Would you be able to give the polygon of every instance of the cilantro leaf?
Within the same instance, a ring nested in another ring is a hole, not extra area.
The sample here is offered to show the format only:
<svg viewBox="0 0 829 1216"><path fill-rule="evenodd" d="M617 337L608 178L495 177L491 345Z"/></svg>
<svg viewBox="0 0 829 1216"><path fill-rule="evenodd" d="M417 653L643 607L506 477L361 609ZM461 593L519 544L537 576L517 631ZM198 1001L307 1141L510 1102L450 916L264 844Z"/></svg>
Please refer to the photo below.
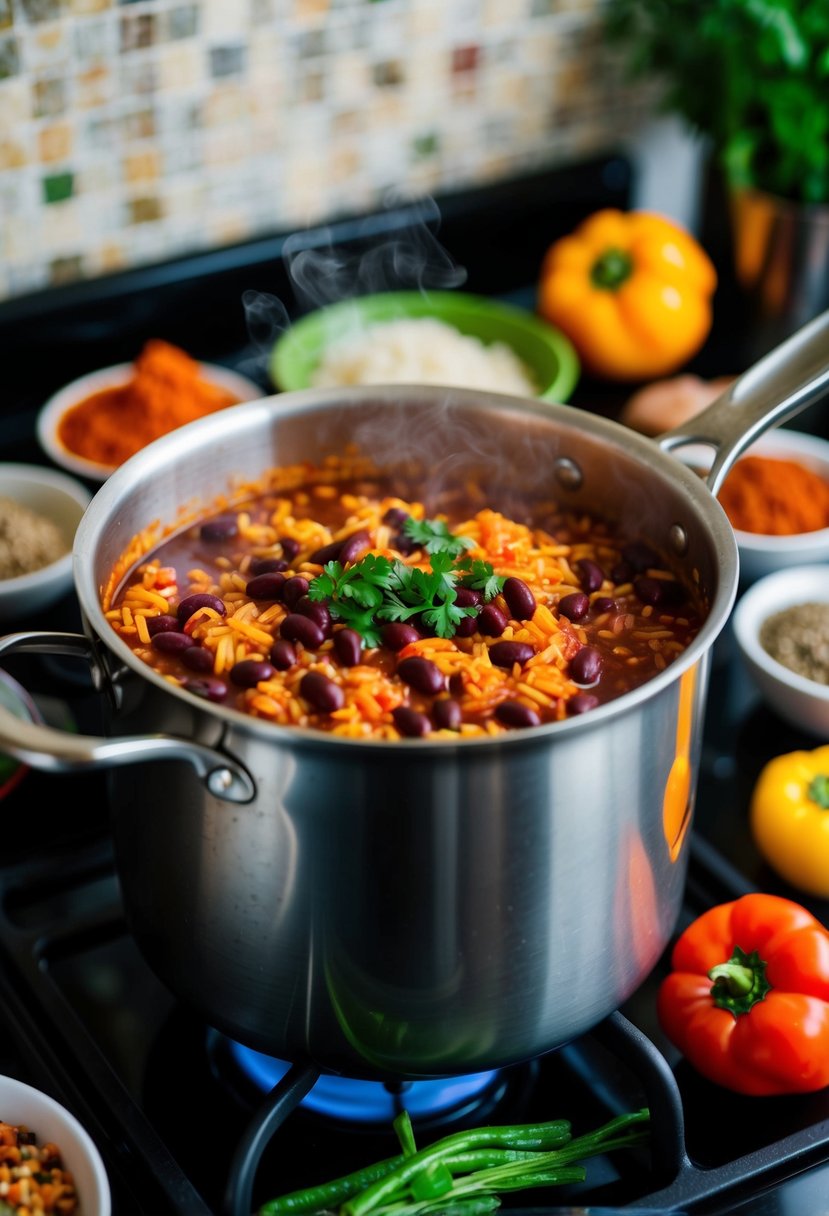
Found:
<svg viewBox="0 0 829 1216"><path fill-rule="evenodd" d="M457 556L474 545L474 541L469 537L453 535L445 521L439 520L417 520L410 517L404 522L403 529L407 536L431 554L442 551Z"/></svg>
<svg viewBox="0 0 829 1216"><path fill-rule="evenodd" d="M457 587L463 585L482 590L488 600L503 587L504 579L495 575L489 563L467 558L455 560L475 542L466 537L455 537L442 521L408 521L405 529L429 554L430 570L371 553L344 569L338 561L327 562L322 573L310 582L308 594L313 601L326 601L333 617L359 632L368 646L380 646L382 621L405 621L418 617L440 637L451 637L464 617L477 614L477 607L456 605Z"/></svg>
<svg viewBox="0 0 829 1216"><path fill-rule="evenodd" d="M501 591L506 580L505 577L495 575L492 565L488 562L477 559L463 558L456 567L460 574L459 582L461 586L481 591L486 601L490 600Z"/></svg>

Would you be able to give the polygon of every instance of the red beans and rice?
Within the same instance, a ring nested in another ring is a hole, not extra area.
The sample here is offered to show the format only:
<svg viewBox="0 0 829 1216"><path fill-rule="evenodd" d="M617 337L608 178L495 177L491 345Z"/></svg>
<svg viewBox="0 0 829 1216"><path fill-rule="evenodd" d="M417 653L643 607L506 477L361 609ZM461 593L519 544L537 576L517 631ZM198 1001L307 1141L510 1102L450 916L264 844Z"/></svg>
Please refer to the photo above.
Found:
<svg viewBox="0 0 829 1216"><path fill-rule="evenodd" d="M113 627L141 659L173 683L211 701L284 726L304 727L353 738L460 737L496 734L583 713L649 680L682 653L701 627L705 613L692 588L682 584L663 558L638 536L617 536L608 521L563 513L555 503L533 503L532 514L512 509L524 522L489 506L480 488L464 486L427 507L412 486L377 478L357 477L332 467L319 479L302 470L286 470L270 484L166 536L155 527L135 539L114 572L103 606ZM338 614L336 602L314 597L314 582L333 559L344 569L372 554L429 571L429 554L406 534L406 519L437 519L468 541L468 558L489 563L500 580L498 593L488 599L458 584L456 602L470 611L449 636L439 636L417 616L406 621L376 619L377 644L370 644Z"/></svg>

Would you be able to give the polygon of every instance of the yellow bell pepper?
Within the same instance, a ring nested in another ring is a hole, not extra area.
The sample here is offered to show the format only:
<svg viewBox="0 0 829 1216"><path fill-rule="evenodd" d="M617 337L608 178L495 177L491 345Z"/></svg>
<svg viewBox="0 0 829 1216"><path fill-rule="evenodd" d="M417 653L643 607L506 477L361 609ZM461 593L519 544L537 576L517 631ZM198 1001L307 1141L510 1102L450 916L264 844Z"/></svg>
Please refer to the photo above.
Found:
<svg viewBox="0 0 829 1216"><path fill-rule="evenodd" d="M761 771L752 792L749 820L753 837L759 851L771 867L794 887L818 897L829 898L829 744L810 751L794 751L770 760Z"/></svg>
<svg viewBox="0 0 829 1216"><path fill-rule="evenodd" d="M639 381L673 373L699 351L713 325L711 301L717 285L717 273L707 253L689 232L666 218L651 212L603 209L590 216L570 234L551 244L541 265L536 306L539 315L564 332L576 349L586 372L604 380Z"/></svg>

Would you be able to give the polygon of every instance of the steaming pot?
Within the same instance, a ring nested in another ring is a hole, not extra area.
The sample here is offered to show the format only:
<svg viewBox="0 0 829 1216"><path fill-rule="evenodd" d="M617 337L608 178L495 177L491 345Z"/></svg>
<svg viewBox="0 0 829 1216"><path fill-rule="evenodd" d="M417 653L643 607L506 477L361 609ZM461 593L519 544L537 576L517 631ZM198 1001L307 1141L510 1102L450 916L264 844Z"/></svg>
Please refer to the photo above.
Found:
<svg viewBox="0 0 829 1216"><path fill-rule="evenodd" d="M0 639L0 654L27 651L84 655L107 707L107 737L79 737L0 714L0 749L44 770L107 767L116 864L129 924L149 964L173 993L214 1027L263 1052L332 1072L378 1079L451 1075L516 1063L552 1050L587 1030L624 1002L656 964L675 926L683 895L710 658L737 594L738 556L731 526L714 496L731 462L764 429L810 403L829 386L829 312L770 354L696 419L654 441L579 409L467 390L399 386L290 392L221 411L161 438L118 469L96 494L76 534L73 571L84 624L83 634L16 633ZM690 647L657 677L619 699L575 718L488 738L369 742L283 728L207 702L171 685L139 660L111 629L100 606L100 591L128 540L154 520L173 521L184 506L209 509L218 493L275 465L318 460L354 441L377 457L415 449L435 478L473 474L491 487L494 507L505 483L524 491L546 484L566 507L618 519L623 532L643 530L709 598L707 621ZM669 453L691 441L716 450L707 483Z"/></svg>

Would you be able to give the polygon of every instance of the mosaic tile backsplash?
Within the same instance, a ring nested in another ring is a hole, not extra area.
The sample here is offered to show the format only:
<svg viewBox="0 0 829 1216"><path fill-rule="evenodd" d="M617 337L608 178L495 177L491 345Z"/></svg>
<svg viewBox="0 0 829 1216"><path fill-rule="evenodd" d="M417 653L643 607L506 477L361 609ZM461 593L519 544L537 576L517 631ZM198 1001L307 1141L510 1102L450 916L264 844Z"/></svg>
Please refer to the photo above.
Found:
<svg viewBox="0 0 829 1216"><path fill-rule="evenodd" d="M649 100L626 83L602 36L600 0L124 0L0 0L0 299L59 284L378 209L393 195L422 198L504 179L613 148L646 114Z"/></svg>

